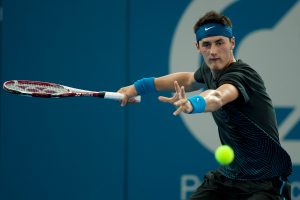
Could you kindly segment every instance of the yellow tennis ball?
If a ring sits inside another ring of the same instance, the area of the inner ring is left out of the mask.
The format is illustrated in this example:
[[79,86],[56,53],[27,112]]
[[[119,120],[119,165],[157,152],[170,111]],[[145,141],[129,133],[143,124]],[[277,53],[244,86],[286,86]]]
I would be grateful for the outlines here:
[[232,148],[230,146],[226,145],[222,145],[218,147],[215,152],[215,159],[222,165],[227,165],[231,163],[234,159],[234,152]]

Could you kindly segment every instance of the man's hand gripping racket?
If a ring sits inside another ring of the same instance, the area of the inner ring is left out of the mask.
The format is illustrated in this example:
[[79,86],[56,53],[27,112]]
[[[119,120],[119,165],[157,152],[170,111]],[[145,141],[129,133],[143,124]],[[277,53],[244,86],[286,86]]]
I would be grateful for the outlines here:
[[130,86],[123,87],[118,90],[117,93],[120,93],[125,96],[124,97],[121,101],[121,105],[122,107],[126,105],[128,103],[134,103],[134,101],[133,97],[137,96],[138,94],[134,86],[135,85],[128,85]]
[[[37,81],[23,80],[12,80],[6,81],[3,85],[3,89],[11,93],[16,94],[35,97],[53,98],[74,97],[85,96],[96,97],[121,101],[125,98],[127,98],[125,95],[117,92],[97,91],[92,91],[79,89],[53,83]],[[131,98],[130,97],[130,102],[134,103],[138,103],[142,100],[140,96],[136,96]]]

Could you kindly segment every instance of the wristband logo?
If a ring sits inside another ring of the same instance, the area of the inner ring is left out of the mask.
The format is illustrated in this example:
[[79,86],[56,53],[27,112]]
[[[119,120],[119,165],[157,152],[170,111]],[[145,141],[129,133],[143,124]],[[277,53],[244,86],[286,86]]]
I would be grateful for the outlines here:
[[[298,60],[300,49],[300,27],[297,22],[300,17],[300,1],[295,1],[284,7],[277,5],[281,10],[276,14],[272,15],[272,20],[263,20],[263,24],[256,23],[257,21],[262,22],[261,20],[264,16],[254,15],[250,22],[247,16],[233,15],[241,12],[240,8],[251,9],[244,5],[247,1],[227,0],[220,1],[214,0],[198,0],[190,3],[183,14],[175,30],[171,46],[169,65],[170,73],[181,71],[195,71],[199,65],[199,57],[192,43],[195,37],[192,28],[199,16],[211,10],[228,13],[229,11],[231,19],[242,18],[242,22],[236,25],[239,29],[247,31],[240,31],[240,35],[236,35],[236,58],[243,60],[257,70],[261,75],[265,82],[267,90],[271,97],[276,110],[277,116],[281,143],[291,156],[293,164],[300,165],[300,154],[298,153],[300,144],[300,95],[298,91],[297,81],[300,70]],[[196,115],[181,115],[183,122],[195,138],[204,146],[212,152],[220,145],[217,128],[210,113],[203,113]],[[188,94],[189,97],[200,93],[198,92]],[[252,29],[249,29],[249,23],[252,23]]]

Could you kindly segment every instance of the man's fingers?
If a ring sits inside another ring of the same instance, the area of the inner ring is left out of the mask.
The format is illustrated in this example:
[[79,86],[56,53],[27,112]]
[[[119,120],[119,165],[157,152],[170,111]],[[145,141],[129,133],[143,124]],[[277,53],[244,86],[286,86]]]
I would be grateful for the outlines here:
[[130,103],[130,100],[128,96],[129,95],[127,95],[123,93],[124,95],[124,97],[121,101],[121,106],[124,107],[129,101]]
[[180,87],[177,81],[174,81],[174,87],[177,95],[179,95],[180,91]]
[[173,101],[173,97],[171,98],[166,97],[162,96],[159,96],[158,99],[163,102],[170,103],[174,102]]
[[176,116],[180,114],[183,110],[183,107],[181,106],[179,107],[178,108],[174,113],[173,111],[173,115]]
[[184,86],[181,86],[180,90],[181,89],[180,95],[181,93],[181,98],[186,99],[185,91]]
[[128,101],[128,103],[137,103],[138,101],[134,98],[129,98]]
[[187,103],[187,99],[179,99],[178,101],[174,102],[174,105],[177,106],[183,106]]
[[124,107],[127,103],[127,101],[123,99],[122,101],[121,99],[121,106]]
[[127,104],[128,100],[127,96],[126,98],[125,96],[121,101],[121,106],[123,107]]
[[177,81],[174,81],[174,86],[176,93],[172,98],[168,98],[163,96],[159,96],[158,98],[160,101],[169,103],[174,104],[172,105],[179,107],[173,113],[174,116],[176,116],[180,114],[181,112],[185,112],[186,108],[185,109],[185,105],[187,102],[188,101],[186,97],[185,92],[184,86],[180,87]]

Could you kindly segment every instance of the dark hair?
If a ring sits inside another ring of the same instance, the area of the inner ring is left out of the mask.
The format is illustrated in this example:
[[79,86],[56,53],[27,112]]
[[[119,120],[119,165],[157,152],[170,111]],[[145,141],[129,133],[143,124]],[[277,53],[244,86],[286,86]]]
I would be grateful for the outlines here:
[[218,13],[214,11],[211,11],[207,13],[197,21],[193,28],[195,33],[197,33],[196,32],[200,26],[201,26],[208,23],[216,23],[223,24],[223,25],[232,27],[232,23],[230,19],[226,16]]

